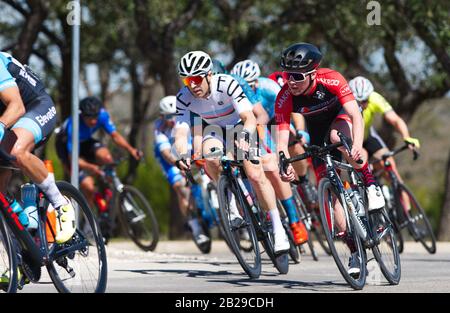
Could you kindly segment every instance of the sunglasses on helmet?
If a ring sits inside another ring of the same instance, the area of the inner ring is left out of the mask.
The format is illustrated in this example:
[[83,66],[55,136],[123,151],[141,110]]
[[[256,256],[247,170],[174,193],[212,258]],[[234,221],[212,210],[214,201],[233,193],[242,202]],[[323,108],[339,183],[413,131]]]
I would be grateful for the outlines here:
[[306,80],[306,76],[310,74],[315,72],[317,70],[311,70],[313,71],[303,73],[297,72],[282,72],[282,75],[285,80],[289,80],[295,82],[302,82]]
[[200,75],[196,76],[190,76],[183,78],[183,83],[186,85],[184,86],[189,86],[192,84],[190,83],[195,83],[195,85],[197,85],[201,84],[203,80],[206,76],[207,75]]

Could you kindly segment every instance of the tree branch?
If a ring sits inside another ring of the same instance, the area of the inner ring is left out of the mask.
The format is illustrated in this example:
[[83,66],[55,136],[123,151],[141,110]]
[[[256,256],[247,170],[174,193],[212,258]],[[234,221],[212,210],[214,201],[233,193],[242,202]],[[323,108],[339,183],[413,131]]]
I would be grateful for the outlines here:
[[167,28],[167,30],[166,34],[173,36],[180,31],[188,24],[191,22],[195,15],[202,5],[202,1],[200,0],[191,0],[186,7],[183,13],[170,22]]

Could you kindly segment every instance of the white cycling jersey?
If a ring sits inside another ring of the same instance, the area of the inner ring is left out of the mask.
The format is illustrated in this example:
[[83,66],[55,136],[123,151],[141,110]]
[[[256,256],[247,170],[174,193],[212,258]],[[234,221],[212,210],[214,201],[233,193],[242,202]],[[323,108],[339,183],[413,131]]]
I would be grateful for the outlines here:
[[193,126],[193,116],[197,115],[202,118],[205,122],[211,125],[217,125],[224,128],[228,125],[233,126],[240,122],[240,118],[239,114],[243,112],[252,111],[252,105],[244,93],[238,82],[232,76],[224,74],[213,75],[210,84],[210,95],[206,98],[196,98],[190,91],[188,87],[183,87],[177,95],[177,112],[176,127],[189,127]]

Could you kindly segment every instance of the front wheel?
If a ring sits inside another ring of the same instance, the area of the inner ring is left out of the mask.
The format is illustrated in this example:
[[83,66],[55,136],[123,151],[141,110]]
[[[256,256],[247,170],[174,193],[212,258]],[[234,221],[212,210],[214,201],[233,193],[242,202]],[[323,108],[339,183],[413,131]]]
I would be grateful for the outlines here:
[[[346,217],[340,198],[328,178],[323,178],[320,182],[318,191],[321,219],[323,228],[331,253],[340,272],[349,285],[353,288],[359,290],[364,287],[366,280],[366,255],[359,236],[356,232],[350,219]],[[339,222],[344,219],[346,229],[343,230],[338,228]]]
[[136,245],[144,251],[154,251],[159,240],[159,228],[157,220],[153,211],[150,205],[142,193],[136,188],[129,185],[125,185],[122,192],[119,195],[119,219],[127,233]]
[[398,204],[403,213],[408,231],[415,241],[419,241],[430,254],[434,254],[436,251],[436,241],[431,224],[425,212],[413,194],[406,186],[401,184],[397,192]]
[[370,225],[376,245],[372,249],[374,256],[377,261],[384,276],[391,285],[396,285],[400,282],[401,274],[401,266],[397,240],[396,239],[394,228],[391,223],[385,210],[383,209],[375,212],[369,212],[369,217]]
[[7,227],[3,218],[0,218],[0,284],[0,291],[8,293],[14,293],[17,291],[18,283],[18,274],[17,259],[16,250]]
[[[243,207],[243,202],[238,191],[235,188],[230,180],[226,175],[222,175],[219,179],[217,186],[219,205],[219,215],[225,235],[232,250],[241,266],[250,278],[259,278],[261,271],[261,257],[254,227],[253,226],[251,218],[247,209]],[[244,221],[240,227],[236,228],[231,224],[230,209],[231,205],[236,205],[240,214]],[[246,246],[248,249],[242,249],[241,246]],[[245,245],[240,242],[245,240]]]
[[[49,274],[57,290],[63,293],[101,293],[105,292],[107,281],[107,257],[102,235],[93,214],[90,209],[83,195],[75,187],[65,181],[60,181],[56,183],[59,190],[71,203],[76,213],[77,228],[74,234],[70,240],[62,244],[57,244],[50,241],[50,238],[46,238],[49,246],[49,261],[46,265]],[[46,227],[50,229],[50,233],[56,233],[52,223],[47,221]]]

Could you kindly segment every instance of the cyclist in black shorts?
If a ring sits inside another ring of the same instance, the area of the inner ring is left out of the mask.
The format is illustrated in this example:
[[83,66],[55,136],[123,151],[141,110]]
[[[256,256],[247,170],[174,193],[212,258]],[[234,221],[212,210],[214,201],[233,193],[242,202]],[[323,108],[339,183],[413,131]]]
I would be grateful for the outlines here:
[[[92,137],[95,132],[101,128],[107,132],[111,137],[115,144],[126,150],[138,161],[141,157],[141,152],[130,145],[126,139],[118,132],[108,113],[104,108],[100,100],[94,97],[88,97],[80,101],[79,150],[79,168],[80,166],[79,178],[80,188],[86,197],[90,208],[94,207],[95,181],[93,176],[104,175],[99,166],[113,163],[113,159],[109,149],[100,142]],[[58,156],[64,165],[64,169],[70,173],[70,164],[71,160],[70,156],[72,149],[72,118],[68,117],[64,122],[56,138],[56,147]]]
[[[23,65],[7,53],[0,52],[0,144],[5,151],[16,157],[16,161],[12,162],[44,192],[57,212],[57,233],[55,238],[57,243],[63,243],[71,238],[75,230],[75,213],[71,204],[59,191],[55,183],[53,176],[49,174],[43,162],[36,156],[32,152],[36,147],[46,141],[55,127],[57,118],[54,104],[37,75],[33,73],[29,67]],[[2,170],[0,174],[0,187],[2,192],[6,192],[6,187],[11,176],[11,170]],[[18,203],[10,202],[17,207]],[[23,226],[31,227],[31,223]]]

